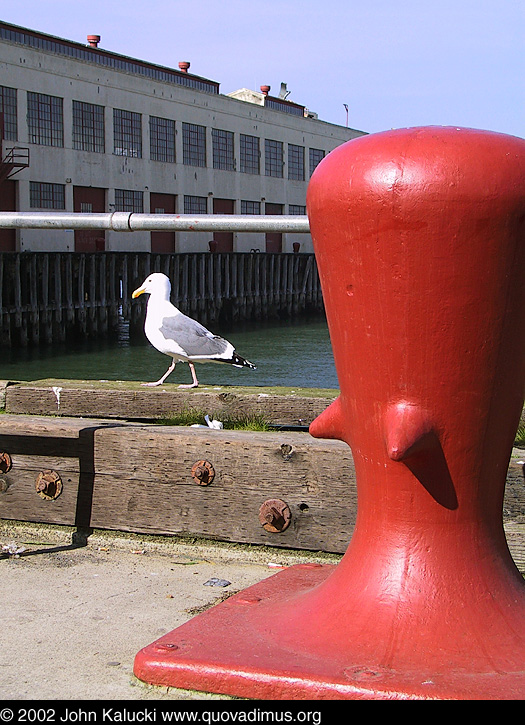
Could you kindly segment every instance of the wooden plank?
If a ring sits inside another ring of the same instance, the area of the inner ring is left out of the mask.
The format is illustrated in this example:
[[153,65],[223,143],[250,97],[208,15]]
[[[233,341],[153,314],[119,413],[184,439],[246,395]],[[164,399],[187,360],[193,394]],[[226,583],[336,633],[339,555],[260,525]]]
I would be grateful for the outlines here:
[[[90,500],[92,493],[94,466],[91,423],[74,419],[40,419],[24,416],[7,416],[2,416],[0,427],[0,451],[9,453],[13,466],[8,472],[0,474],[0,517],[6,519],[69,525],[89,525],[89,520],[84,518],[83,503]],[[48,500],[41,498],[36,489],[38,474],[46,470],[52,470],[58,473],[62,482],[62,492],[56,500]],[[82,477],[83,493],[78,489]]]
[[[235,542],[343,553],[347,548],[355,523],[357,504],[354,464],[349,447],[342,442],[317,440],[302,432],[259,433],[114,423],[109,421],[3,415],[0,419],[0,450],[9,452],[14,463],[10,472],[0,475],[0,518],[82,526],[142,533],[199,536]],[[509,533],[509,546],[518,558],[524,554],[525,512],[525,490],[520,450],[515,449],[509,468],[504,507],[504,523]],[[261,525],[258,512],[265,501],[276,498],[286,502],[291,512],[290,526],[280,533],[267,532]],[[57,470],[64,484],[63,493],[54,501],[43,501],[36,491],[36,477],[42,469]],[[205,460],[211,464],[215,476],[209,485],[201,485],[192,475],[193,464]]]
[[29,305],[30,311],[29,318],[31,325],[31,343],[35,345],[39,343],[40,337],[39,332],[40,314],[38,302],[38,273],[36,263],[36,256],[32,255],[30,260],[29,269]]
[[20,254],[15,254],[14,281],[14,294],[15,316],[15,326],[20,327],[22,323],[22,295],[21,272],[21,265]]
[[60,325],[62,321],[62,284],[61,261],[61,254],[58,252],[53,254],[53,271],[54,291],[53,314],[53,318],[55,323],[55,327]]
[[65,278],[66,300],[66,319],[68,323],[73,322],[74,318],[73,286],[73,274],[72,255],[68,253],[65,258]]
[[[9,386],[6,391],[5,412],[17,414],[79,416],[106,418],[153,420],[189,410],[200,411],[202,415],[208,414],[217,418],[247,415],[259,416],[270,423],[284,425],[309,425],[337,396],[338,391],[318,391],[314,394],[297,390],[293,393],[288,389],[270,389],[221,387],[201,387],[191,390],[180,390],[174,384],[160,388],[145,388],[138,382],[75,381],[45,380],[32,383],[19,383]],[[56,395],[56,388],[60,388],[60,396]]]
[[48,344],[53,343],[52,324],[52,306],[49,299],[50,285],[50,276],[49,253],[43,253],[41,257],[40,272],[41,283],[40,286],[40,302],[38,303],[40,307],[40,321],[44,335],[44,341]]
[[[314,441],[307,433],[257,434],[238,431],[215,431],[216,435],[200,429],[150,426],[127,428],[124,434],[117,429],[99,430],[95,436],[95,454],[98,470],[104,470],[111,483],[102,486],[97,472],[93,501],[92,526],[155,533],[188,534],[230,541],[329,551],[343,551],[346,547],[355,521],[356,505],[353,462],[349,449],[334,441]],[[290,508],[292,519],[289,527],[279,534],[266,532],[259,519],[259,509],[267,499],[283,499]],[[208,460],[214,468],[215,476],[210,486],[199,485],[191,475],[192,468],[199,460]],[[332,464],[337,455],[339,478],[325,477]]]

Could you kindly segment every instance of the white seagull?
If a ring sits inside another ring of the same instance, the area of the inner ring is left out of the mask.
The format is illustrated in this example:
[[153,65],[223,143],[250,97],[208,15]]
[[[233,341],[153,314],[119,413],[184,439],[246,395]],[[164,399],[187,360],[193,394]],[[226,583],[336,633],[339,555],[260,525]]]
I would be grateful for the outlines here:
[[145,292],[150,295],[148,302],[144,328],[146,337],[156,349],[172,358],[172,362],[167,371],[158,381],[144,384],[150,386],[162,385],[175,368],[177,361],[188,362],[194,383],[178,386],[182,388],[193,388],[199,386],[193,362],[205,362],[227,363],[237,367],[248,367],[256,370],[255,365],[237,354],[232,344],[226,340],[213,334],[198,322],[185,315],[170,302],[171,284],[168,277],[161,273],[154,273],[147,277],[143,284],[132,293],[133,300]]

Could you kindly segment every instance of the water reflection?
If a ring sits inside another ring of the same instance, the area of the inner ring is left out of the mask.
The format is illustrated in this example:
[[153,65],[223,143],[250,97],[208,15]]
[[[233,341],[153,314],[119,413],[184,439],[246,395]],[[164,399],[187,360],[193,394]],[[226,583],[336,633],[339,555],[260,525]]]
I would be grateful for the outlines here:
[[[201,385],[291,386],[337,388],[338,384],[328,332],[325,320],[319,318],[289,322],[236,323],[233,327],[214,328],[213,332],[224,336],[234,344],[239,353],[257,364],[257,371],[216,364],[198,365],[197,372]],[[123,323],[115,333],[113,339],[102,341],[85,340],[66,344],[4,351],[0,367],[0,379],[28,381],[47,378],[74,379],[154,381],[158,379],[167,369],[170,359],[153,349],[146,340],[131,341],[127,326]],[[188,366],[180,364],[168,379],[167,384],[188,383],[192,380]]]

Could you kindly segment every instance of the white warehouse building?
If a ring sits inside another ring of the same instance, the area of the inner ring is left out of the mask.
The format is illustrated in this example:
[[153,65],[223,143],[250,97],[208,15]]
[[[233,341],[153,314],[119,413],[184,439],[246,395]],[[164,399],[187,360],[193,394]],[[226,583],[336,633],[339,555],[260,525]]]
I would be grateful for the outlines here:
[[[225,96],[219,92],[219,83],[189,73],[190,63],[181,61],[176,70],[99,49],[100,36],[88,36],[88,44],[73,42],[0,21],[0,131],[2,142],[2,167],[0,171],[0,211],[130,212],[191,214],[305,214],[306,187],[314,168],[329,151],[364,132],[321,121],[304,107],[289,100],[284,83],[276,96],[267,85],[257,92],[245,88]],[[250,251],[289,252],[298,241],[302,251],[312,252],[311,239],[307,235],[267,233],[135,232],[18,229],[0,231],[0,251],[143,251],[147,252]]]

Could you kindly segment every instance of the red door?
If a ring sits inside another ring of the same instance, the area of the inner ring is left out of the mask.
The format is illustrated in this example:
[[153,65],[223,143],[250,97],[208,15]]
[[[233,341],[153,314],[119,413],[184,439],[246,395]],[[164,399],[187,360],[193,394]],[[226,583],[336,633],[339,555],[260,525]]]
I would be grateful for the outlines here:
[[[282,233],[270,232],[272,233],[266,233],[266,253],[282,253]],[[268,203],[265,204],[265,213],[268,215],[282,215],[283,211],[282,204]]]
[[[106,190],[102,188],[75,186],[73,190],[73,197],[74,211],[85,213],[105,213],[105,204]],[[104,230],[75,230],[74,236],[76,252],[92,252],[105,250],[105,234]]]
[[[229,232],[214,232],[213,237],[213,241],[216,242],[216,252],[233,252],[233,233]],[[213,203],[213,214],[234,214],[234,201],[229,199],[224,199],[214,198]]]
[[[0,211],[16,211],[16,182],[9,179],[0,184]],[[16,229],[0,229],[0,251],[5,252],[16,251]]]
[[[151,252],[156,253],[171,253],[175,252],[175,233],[168,231],[159,231],[155,232],[151,232]],[[150,207],[151,213],[158,214],[175,214],[175,202],[176,198],[174,195],[158,193],[150,193]]]

